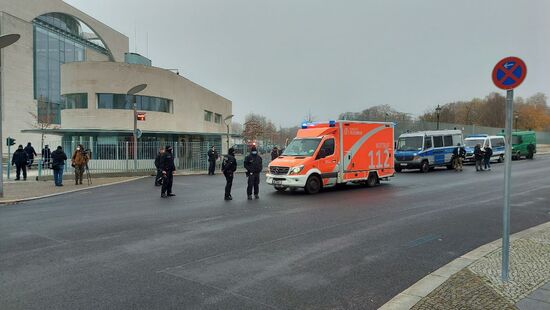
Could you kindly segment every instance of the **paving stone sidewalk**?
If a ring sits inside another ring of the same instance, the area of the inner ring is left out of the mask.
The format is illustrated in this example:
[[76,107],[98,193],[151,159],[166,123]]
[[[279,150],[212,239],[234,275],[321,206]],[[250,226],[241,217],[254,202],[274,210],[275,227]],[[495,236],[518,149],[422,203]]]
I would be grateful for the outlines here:
[[522,237],[511,242],[510,255],[510,280],[506,283],[500,282],[501,260],[502,252],[501,247],[494,250],[452,276],[446,281],[417,303],[412,309],[519,309],[523,310],[550,309],[550,226],[540,231]]
[[136,179],[136,177],[122,177],[100,178],[92,178],[92,185],[88,185],[86,178],[83,182],[83,185],[75,185],[73,175],[68,178],[64,178],[64,187],[55,187],[53,181],[33,181],[29,180],[25,181],[4,181],[4,197],[0,199],[0,204],[8,202],[12,202],[17,200],[26,199],[67,192],[110,184]]

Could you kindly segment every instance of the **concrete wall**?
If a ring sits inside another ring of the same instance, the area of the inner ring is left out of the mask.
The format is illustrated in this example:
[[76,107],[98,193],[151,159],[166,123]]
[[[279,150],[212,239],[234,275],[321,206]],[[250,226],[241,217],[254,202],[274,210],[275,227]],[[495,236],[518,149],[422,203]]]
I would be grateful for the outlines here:
[[97,93],[106,93],[125,94],[131,87],[144,83],[149,86],[139,95],[159,97],[173,100],[173,113],[167,113],[146,111],[146,122],[138,122],[139,128],[145,131],[190,132],[226,133],[225,123],[218,124],[204,121],[204,109],[222,115],[222,119],[232,113],[232,102],[187,79],[168,70],[140,65],[109,62],[78,62],[61,65],[61,88],[62,94],[78,93],[88,93],[88,109],[63,110],[61,118],[62,122],[61,129],[124,129],[131,130],[133,126],[133,113],[129,110],[97,109]]

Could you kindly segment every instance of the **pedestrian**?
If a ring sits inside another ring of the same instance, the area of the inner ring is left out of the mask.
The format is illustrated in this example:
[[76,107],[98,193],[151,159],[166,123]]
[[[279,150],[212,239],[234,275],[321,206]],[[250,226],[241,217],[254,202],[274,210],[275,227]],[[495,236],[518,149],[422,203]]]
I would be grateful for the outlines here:
[[259,191],[260,173],[262,172],[263,168],[262,158],[258,154],[256,146],[252,146],[250,154],[245,157],[244,162],[244,166],[246,170],[246,175],[248,179],[247,194],[248,200],[252,200],[252,190],[254,192],[255,199],[259,199]]
[[27,164],[29,169],[30,169],[33,163],[35,155],[36,157],[37,155],[37,154],[34,148],[31,143],[32,142],[28,142],[27,146],[24,149],[24,150],[27,154],[28,159],[28,163]]
[[281,153],[280,152],[277,146],[274,146],[271,152],[271,160],[273,160],[279,157]]
[[74,168],[75,172],[75,185],[82,185],[83,176],[87,166],[89,159],[88,154],[84,149],[84,147],[80,144],[79,144],[73,154],[71,160],[72,158],[72,167]]
[[54,179],[55,186],[59,186],[57,187],[63,186],[63,175],[65,164],[66,159],[67,161],[67,156],[64,151],[63,152],[62,146],[58,146],[56,150],[51,153],[52,166],[51,167],[53,171]]
[[465,157],[466,153],[465,149],[460,145],[462,144],[458,143],[456,148],[453,151],[453,166],[456,172],[457,171],[463,171],[463,161]]
[[482,162],[484,155],[480,144],[477,144],[474,149],[474,157],[475,161],[476,171],[483,171]]
[[222,171],[226,179],[226,182],[224,198],[226,200],[232,200],[231,191],[234,174],[237,168],[237,163],[235,157],[235,151],[232,147],[228,149],[228,154],[224,158],[222,162]]
[[528,155],[527,154],[527,159],[531,159],[531,161],[534,157],[535,152],[536,148],[534,144],[530,143],[527,147]]
[[219,156],[213,145],[210,150],[209,150],[207,154],[208,156],[209,167],[208,174],[210,175],[214,175],[215,173],[215,168],[216,162]]
[[52,153],[50,147],[49,149],[49,145],[44,145],[46,146],[42,149],[41,154],[43,162],[42,165],[44,167],[49,167],[49,166],[51,159],[51,155]]
[[492,148],[490,146],[486,146],[484,149],[484,166],[485,170],[491,170],[491,166],[490,161],[493,154]]
[[162,155],[164,152],[164,148],[160,147],[159,151],[155,158],[154,164],[155,166],[157,171],[155,179],[155,186],[161,186],[163,176],[162,171],[162,170],[160,167],[160,162]]
[[27,171],[28,155],[26,151],[25,153],[23,146],[19,145],[17,150],[14,153],[12,157],[12,165],[16,165],[16,181],[20,180],[21,171],[23,174],[23,180],[26,181],[27,177]]
[[173,176],[176,169],[175,170],[174,158],[172,152],[172,146],[166,146],[163,154],[160,159],[160,168],[162,172],[163,176],[162,186],[161,193],[161,198],[171,197],[176,195],[172,193]]

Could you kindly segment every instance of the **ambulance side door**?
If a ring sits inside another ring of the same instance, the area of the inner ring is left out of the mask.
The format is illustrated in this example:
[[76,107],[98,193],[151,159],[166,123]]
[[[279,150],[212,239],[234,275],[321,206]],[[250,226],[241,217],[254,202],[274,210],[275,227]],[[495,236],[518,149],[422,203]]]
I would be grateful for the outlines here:
[[324,186],[332,186],[336,184],[338,173],[337,164],[338,166],[338,157],[336,153],[337,148],[335,140],[332,136],[324,140],[316,156],[317,166],[321,172],[322,177]]

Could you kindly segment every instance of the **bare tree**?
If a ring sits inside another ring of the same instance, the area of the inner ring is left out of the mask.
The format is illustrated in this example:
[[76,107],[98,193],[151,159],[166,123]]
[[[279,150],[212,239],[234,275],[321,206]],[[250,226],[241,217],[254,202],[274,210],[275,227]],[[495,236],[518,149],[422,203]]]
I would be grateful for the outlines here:
[[58,128],[53,122],[55,118],[55,115],[51,109],[49,109],[48,104],[42,96],[38,99],[37,106],[37,111],[28,111],[28,114],[33,118],[33,122],[29,124],[32,127],[39,130],[41,135],[41,141],[40,150],[44,149],[44,144],[46,133],[49,129]]

